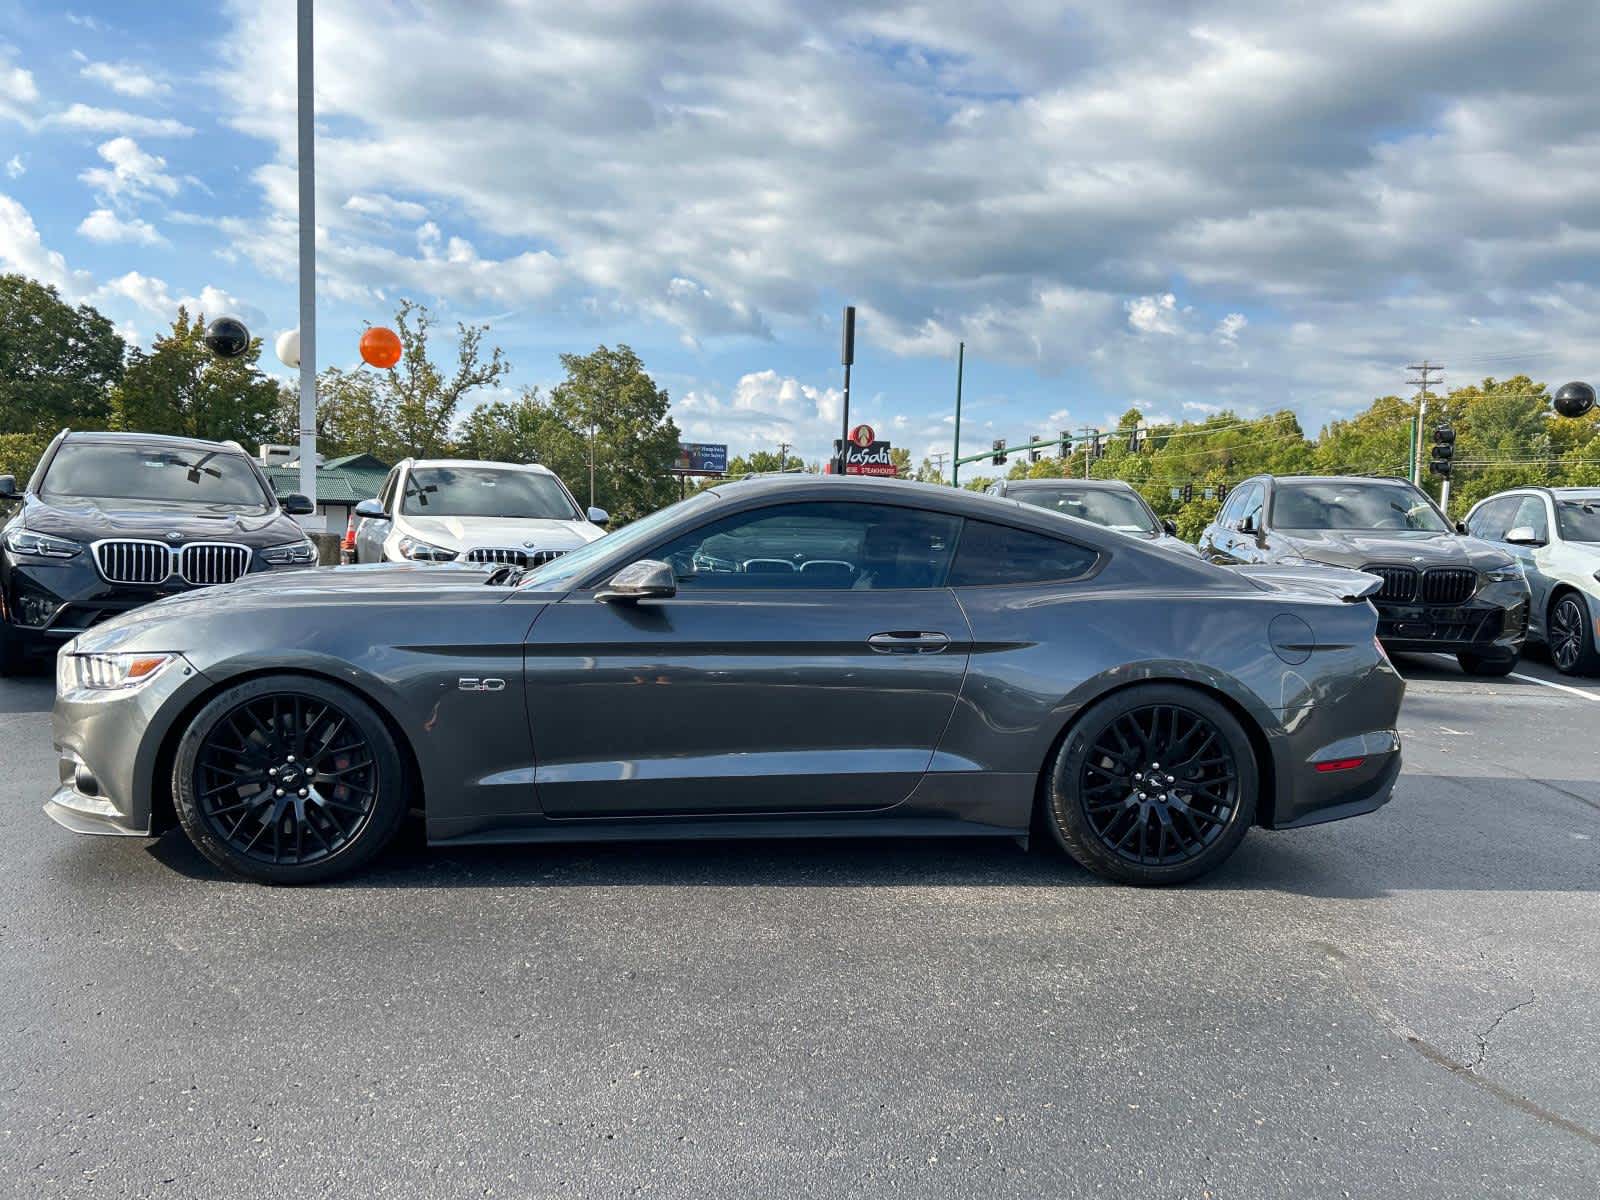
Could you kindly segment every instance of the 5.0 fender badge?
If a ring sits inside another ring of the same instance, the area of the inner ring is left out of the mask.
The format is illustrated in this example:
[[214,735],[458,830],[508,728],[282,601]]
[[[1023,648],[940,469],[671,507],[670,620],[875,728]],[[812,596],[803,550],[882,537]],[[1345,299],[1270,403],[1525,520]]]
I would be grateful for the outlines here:
[[480,678],[464,677],[458,679],[458,690],[466,692],[502,692],[506,686],[506,680],[498,678]]

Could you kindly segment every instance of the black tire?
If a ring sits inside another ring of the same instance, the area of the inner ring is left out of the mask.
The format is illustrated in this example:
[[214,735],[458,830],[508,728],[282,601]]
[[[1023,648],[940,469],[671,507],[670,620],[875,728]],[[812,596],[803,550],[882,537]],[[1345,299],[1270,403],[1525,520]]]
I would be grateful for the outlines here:
[[1556,596],[1551,606],[1546,624],[1546,639],[1553,663],[1561,673],[1571,675],[1600,675],[1600,653],[1597,649],[1593,619],[1585,597],[1576,591],[1567,590]]
[[269,676],[228,688],[203,706],[182,735],[175,758],[172,787],[178,821],[201,854],[231,875],[274,884],[314,883],[348,873],[366,864],[392,840],[408,807],[407,782],[397,745],[379,713],[365,700],[337,684],[302,676]]
[[1511,673],[1515,668],[1519,660],[1518,655],[1484,655],[1463,651],[1456,654],[1461,669],[1468,674],[1487,677],[1502,677]]
[[1046,819],[1059,845],[1086,869],[1105,878],[1135,885],[1167,885],[1188,881],[1212,871],[1233,854],[1255,819],[1260,776],[1246,731],[1226,706],[1198,690],[1178,685],[1147,684],[1128,688],[1089,706],[1071,728],[1050,766],[1045,798]]

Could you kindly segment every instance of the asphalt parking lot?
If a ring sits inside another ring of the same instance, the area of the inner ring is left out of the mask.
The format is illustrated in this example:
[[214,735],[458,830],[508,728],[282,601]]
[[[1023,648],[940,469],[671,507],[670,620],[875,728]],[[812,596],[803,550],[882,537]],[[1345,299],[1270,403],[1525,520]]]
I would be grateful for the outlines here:
[[1042,845],[907,842],[550,847],[432,853],[410,843],[347,885],[273,891],[220,879],[175,833],[156,843],[72,837],[39,812],[53,777],[47,678],[0,682],[0,1194],[8,1197],[745,1196],[1548,1196],[1593,1199],[1600,1164],[1600,681],[1569,682],[1535,659],[1510,680],[1469,681],[1445,658],[1403,658],[1408,767],[1390,806],[1371,817],[1288,834],[1255,833],[1216,877],[1180,890],[1142,891],[1101,884]]

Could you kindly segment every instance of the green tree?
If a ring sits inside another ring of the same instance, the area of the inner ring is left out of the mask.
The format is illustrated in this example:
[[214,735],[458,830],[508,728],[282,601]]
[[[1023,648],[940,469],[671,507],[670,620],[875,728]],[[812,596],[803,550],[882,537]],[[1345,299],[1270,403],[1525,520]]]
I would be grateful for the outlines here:
[[493,401],[474,410],[462,423],[456,437],[457,450],[464,456],[494,461],[543,464],[553,470],[576,495],[586,494],[587,445],[584,439],[558,417],[537,387],[529,387],[514,401]]
[[41,431],[37,433],[0,433],[0,474],[13,474],[19,488],[25,485],[54,434]]
[[260,339],[254,339],[246,353],[235,359],[222,359],[213,354],[204,344],[205,318],[198,313],[192,320],[185,308],[180,308],[170,332],[157,338],[149,354],[138,348],[132,349],[124,375],[111,394],[111,424],[116,429],[218,440],[234,440],[252,450],[276,430],[279,399],[279,386],[255,367],[261,352]]
[[122,378],[126,346],[108,319],[87,304],[74,308],[61,300],[58,290],[18,274],[0,274],[0,434],[52,437],[61,427],[102,428],[110,414],[109,389]]
[[612,349],[602,345],[588,355],[564,354],[560,357],[567,377],[550,392],[549,403],[553,415],[584,444],[583,486],[573,488],[580,498],[590,495],[591,471],[593,480],[592,503],[608,510],[619,524],[631,521],[673,501],[680,485],[669,473],[678,452],[679,431],[669,414],[669,394],[654,383],[637,354],[625,344]]
[[895,467],[897,478],[911,478],[913,474],[910,451],[902,447],[895,447],[891,446],[890,453],[891,464]]
[[489,326],[458,323],[457,361],[454,372],[448,376],[428,357],[428,345],[433,319],[425,306],[406,299],[401,301],[393,323],[403,345],[401,362],[381,376],[382,411],[393,423],[395,441],[405,456],[434,457],[449,452],[451,433],[462,401],[472,390],[496,385],[511,368],[498,345],[485,351],[483,340]]

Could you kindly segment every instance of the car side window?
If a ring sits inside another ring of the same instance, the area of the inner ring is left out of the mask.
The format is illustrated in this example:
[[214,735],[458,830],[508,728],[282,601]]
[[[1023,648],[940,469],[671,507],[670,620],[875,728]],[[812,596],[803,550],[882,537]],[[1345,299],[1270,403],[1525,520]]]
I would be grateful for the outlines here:
[[1547,513],[1543,499],[1535,494],[1522,497],[1510,522],[1508,528],[1528,527],[1533,529],[1538,540],[1549,542],[1549,525]]
[[1231,528],[1235,524],[1246,496],[1245,490],[1236,490],[1227,498],[1215,519],[1218,526],[1225,528]]
[[389,474],[383,484],[377,497],[386,512],[392,512],[395,493],[395,487],[398,477],[398,468],[394,468]]
[[1509,527],[1507,520],[1515,503],[1514,499],[1507,498],[1490,500],[1481,505],[1468,521],[1468,531],[1471,536],[1488,540],[1502,541]]
[[1079,578],[1091,570],[1099,557],[1096,551],[1072,542],[1025,530],[969,519],[965,524],[949,578],[949,586],[956,587],[1053,583]]
[[1258,483],[1249,487],[1241,504],[1238,523],[1242,524],[1247,520],[1251,522],[1251,527],[1257,531],[1261,530],[1264,498],[1264,487]]
[[942,587],[956,543],[960,517],[889,505],[833,501],[778,504],[742,512],[685,534],[645,555],[671,564],[680,590],[872,590]]

